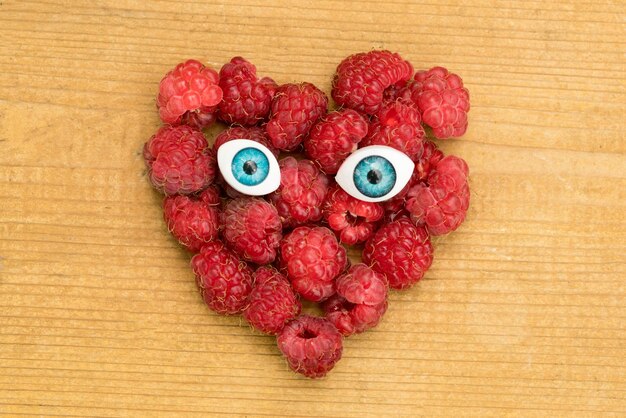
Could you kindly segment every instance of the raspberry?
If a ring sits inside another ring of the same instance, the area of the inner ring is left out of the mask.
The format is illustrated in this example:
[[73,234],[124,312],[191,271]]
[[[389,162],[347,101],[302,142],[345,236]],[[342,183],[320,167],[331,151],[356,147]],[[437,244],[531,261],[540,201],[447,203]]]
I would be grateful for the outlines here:
[[373,51],[352,55],[343,60],[337,68],[333,81],[332,96],[336,103],[342,106],[372,115],[379,111],[384,100],[385,90],[390,88],[394,90],[396,85],[400,86],[405,84],[411,77],[413,73],[413,68],[411,64],[403,59],[397,54],[382,50],[384,51]]
[[179,64],[164,76],[160,83],[157,101],[157,106],[161,120],[165,123],[174,125],[185,124],[201,129],[211,124],[215,119],[215,111],[223,96],[222,89],[218,86],[219,78],[218,73],[214,70],[204,66],[201,62],[194,60],[189,60]]
[[213,181],[217,168],[214,156],[202,132],[185,125],[173,127],[165,126],[159,129],[156,134],[152,136],[144,146],[143,154],[148,170],[148,175],[154,187],[167,195],[178,194],[187,194],[194,193],[205,188]]
[[384,220],[391,221],[400,216],[409,215],[405,208],[406,198],[409,190],[419,182],[426,180],[433,168],[445,155],[437,148],[436,144],[431,141],[425,140],[423,146],[423,151],[419,159],[415,161],[415,166],[410,180],[400,193],[389,200],[382,203],[386,212]]
[[363,261],[371,266],[371,268],[386,277],[390,287],[396,289],[405,289],[411,286],[421,279],[433,261],[433,250],[428,233],[423,227],[417,227],[408,218],[401,218],[381,227],[367,242],[362,254]]
[[217,238],[219,225],[219,215],[218,206],[220,202],[219,195],[219,191],[216,186],[211,186],[199,194],[190,196],[178,195],[166,197],[163,204],[164,212],[164,218],[169,230],[172,234],[184,247],[193,252],[198,252],[203,245]]
[[385,277],[364,264],[358,264],[351,267],[349,271],[336,280],[337,293],[324,302],[323,306],[326,316],[344,336],[360,333],[377,325],[387,309],[387,283]]
[[266,126],[266,130],[274,146],[283,151],[294,151],[300,144],[315,122],[327,112],[328,99],[325,94],[312,84],[307,82],[298,84],[287,84],[280,86],[276,92],[272,101],[270,119]]
[[281,256],[280,261],[281,268],[286,272],[295,291],[302,295],[305,299],[317,302],[324,300],[334,293],[334,279],[346,268],[348,263],[345,248],[339,244],[333,233],[328,228],[303,226],[295,229],[283,239],[280,245]]
[[219,116],[221,120],[231,124],[236,123],[246,126],[254,125],[268,116],[271,102],[277,87],[276,83],[270,78],[257,79],[256,68],[253,64],[241,57],[235,57],[222,67],[219,74],[219,85],[223,91],[223,99],[219,106]]
[[431,235],[442,235],[457,229],[464,220],[469,206],[470,194],[468,179],[469,170],[465,161],[455,156],[447,156],[436,163],[424,181],[414,186],[408,191],[406,205],[407,210],[411,213],[411,217],[416,224],[426,226]]
[[277,158],[280,152],[274,148],[264,129],[259,127],[239,127],[235,126],[222,131],[215,139],[213,146],[213,150],[216,156],[220,146],[229,141],[237,139],[248,139],[259,143],[267,147]]
[[249,295],[252,289],[252,272],[245,262],[241,261],[235,254],[218,241],[213,241],[203,246],[200,252],[192,258],[191,264],[204,301],[210,308],[218,313],[227,315],[240,313],[246,307]]
[[332,323],[325,319],[306,315],[302,315],[295,320],[287,324],[277,338],[278,347],[285,357],[291,369],[296,372],[310,378],[320,378],[325,376],[341,358],[343,347],[342,336]]
[[434,168],[444,157],[444,155],[442,151],[438,149],[437,145],[431,141],[424,141],[423,151],[421,157],[416,161],[412,180],[418,181],[422,181],[426,180]]
[[349,109],[339,110],[328,114],[315,124],[304,141],[304,146],[306,154],[319,165],[324,172],[328,174],[336,174],[341,164],[351,153],[357,149],[357,144],[367,135],[368,123],[360,114],[353,110]]
[[410,158],[415,161],[421,155],[424,137],[424,131],[422,127],[419,112],[412,106],[397,101],[383,106],[370,123],[369,130],[367,135],[360,145],[362,147],[372,145],[387,145],[405,153]]
[[310,160],[297,160],[293,157],[286,157],[279,162],[281,173],[281,185],[276,191],[269,195],[269,200],[276,206],[284,227],[292,227],[309,222],[318,222],[322,216],[321,207],[328,189],[329,180]]
[[223,237],[226,243],[238,254],[244,259],[259,264],[267,264],[273,262],[276,256],[276,252],[282,237],[282,225],[275,207],[263,199],[246,197],[232,200],[225,207],[220,216]]
[[301,310],[301,305],[298,299],[290,285],[288,279],[273,268],[269,267],[259,267],[254,274],[254,286],[249,298],[249,304],[243,314],[244,318],[255,328],[260,331],[265,333],[274,335],[280,332],[286,323],[299,315]]
[[341,242],[349,245],[353,245],[367,240],[375,230],[376,222],[381,219],[384,214],[384,209],[380,204],[371,202],[362,201],[351,196],[337,185],[334,185],[328,192],[324,205],[324,219],[329,224],[330,228],[338,234]]
[[463,87],[463,80],[457,75],[449,72],[444,67],[435,67],[427,71],[420,71],[415,74],[414,81],[410,87],[410,96],[421,112],[424,123],[432,128],[434,136],[440,139],[462,136],[466,131],[468,124],[467,114],[470,110],[469,93],[467,89]]

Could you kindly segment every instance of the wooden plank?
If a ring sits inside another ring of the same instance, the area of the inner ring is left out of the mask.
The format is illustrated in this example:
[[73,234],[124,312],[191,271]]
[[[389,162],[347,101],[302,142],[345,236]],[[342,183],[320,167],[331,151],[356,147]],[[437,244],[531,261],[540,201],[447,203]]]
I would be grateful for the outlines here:
[[[2,0],[0,12],[0,416],[347,416],[624,416],[626,412],[626,128],[626,4],[622,1],[460,1],[444,3],[432,1],[223,1],[216,4],[167,0],[152,2],[116,1]],[[154,95],[163,72],[184,58],[195,57],[217,67],[235,55],[245,56],[278,82],[311,81],[329,93],[333,69],[345,55],[375,48],[397,50],[419,69],[441,64],[462,75],[471,93],[470,129],[464,139],[442,142],[443,151],[465,157],[471,169],[472,204],[466,223],[452,235],[435,239],[435,263],[422,282],[409,291],[391,294],[389,310],[379,328],[345,341],[344,357],[328,378],[313,382],[290,373],[271,338],[254,333],[239,319],[211,314],[198,297],[186,254],[169,235],[161,219],[160,197],[145,180],[141,146],[160,124],[154,109]]]

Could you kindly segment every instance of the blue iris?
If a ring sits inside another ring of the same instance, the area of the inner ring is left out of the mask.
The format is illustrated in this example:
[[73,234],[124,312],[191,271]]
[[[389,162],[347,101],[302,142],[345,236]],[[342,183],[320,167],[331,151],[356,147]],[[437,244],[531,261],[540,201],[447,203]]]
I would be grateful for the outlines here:
[[249,148],[244,148],[237,152],[233,158],[231,168],[232,173],[237,181],[246,186],[256,186],[265,180],[269,173],[269,161],[266,155],[260,150],[256,148],[248,147]]
[[389,193],[393,188],[396,182],[396,172],[394,167],[385,157],[374,155],[362,159],[356,166],[354,171],[353,178],[354,184],[358,190],[364,195],[371,198],[376,198],[381,197]]

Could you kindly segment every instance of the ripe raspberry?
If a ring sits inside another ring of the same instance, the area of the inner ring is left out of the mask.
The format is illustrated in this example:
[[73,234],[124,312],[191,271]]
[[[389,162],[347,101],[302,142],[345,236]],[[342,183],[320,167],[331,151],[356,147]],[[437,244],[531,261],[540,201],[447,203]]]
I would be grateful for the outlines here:
[[364,264],[358,264],[351,267],[349,271],[336,280],[337,293],[324,302],[323,306],[326,316],[344,336],[360,333],[377,325],[387,309],[387,283],[385,277]]
[[286,157],[279,162],[281,173],[281,185],[276,191],[269,195],[269,199],[276,207],[285,228],[299,225],[309,222],[318,222],[322,216],[321,207],[328,189],[329,180],[310,160],[297,160],[293,157]]
[[219,216],[218,205],[220,204],[219,191],[216,186],[210,186],[197,195],[188,196],[180,195],[170,196],[166,197],[163,204],[164,212],[164,218],[169,230],[172,234],[184,247],[193,252],[198,252],[203,245],[217,238],[219,226]]
[[423,146],[423,151],[419,159],[415,160],[415,166],[410,180],[400,193],[389,200],[381,203],[386,212],[385,219],[388,223],[401,216],[409,215],[405,208],[408,191],[420,182],[425,181],[434,167],[444,156],[444,155],[432,141],[425,140]]
[[432,128],[434,136],[441,139],[462,136],[466,131],[468,124],[467,114],[470,110],[469,93],[467,89],[463,87],[463,80],[457,75],[449,72],[444,67],[435,67],[427,71],[420,71],[415,74],[414,81],[410,87],[410,96],[414,103],[419,107],[424,123]]
[[249,304],[243,314],[244,318],[255,328],[260,331],[265,333],[274,335],[280,332],[286,323],[299,315],[301,310],[301,305],[298,299],[290,285],[288,279],[273,268],[269,267],[259,267],[254,274],[254,286],[249,298]]
[[339,110],[328,114],[315,124],[304,141],[304,146],[306,154],[319,165],[324,172],[328,174],[336,174],[341,164],[351,153],[357,149],[357,144],[367,135],[368,123],[360,114],[353,110],[349,109]]
[[287,324],[277,338],[278,347],[286,358],[290,367],[294,371],[310,378],[320,378],[325,376],[341,358],[343,347],[342,336],[332,323],[325,319],[306,315],[302,315],[295,320]]
[[204,66],[201,62],[194,60],[189,60],[179,64],[164,76],[160,83],[157,101],[157,106],[161,120],[165,123],[174,125],[185,124],[201,129],[211,124],[215,119],[215,114],[216,107],[222,99],[222,89],[218,86],[219,78],[218,73],[214,70]]
[[324,203],[324,219],[329,224],[330,228],[338,234],[341,242],[349,245],[353,245],[367,240],[375,230],[376,222],[381,219],[384,214],[384,208],[378,203],[362,201],[351,196],[337,185],[335,185],[329,190]]
[[411,64],[403,59],[397,54],[386,51],[370,51],[349,56],[341,62],[337,68],[333,81],[332,96],[336,103],[342,106],[372,115],[378,112],[383,102],[385,91],[390,88],[394,90],[396,85],[400,86],[410,79],[413,73],[413,68]]
[[219,106],[219,116],[221,120],[231,124],[236,123],[246,126],[254,125],[268,116],[271,102],[277,87],[276,83],[270,78],[257,79],[256,68],[253,64],[241,57],[235,57],[222,67],[219,74],[219,85],[223,91],[223,99]]
[[164,126],[158,130],[156,134],[152,136],[144,146],[143,154],[148,170],[148,175],[154,187],[167,195],[178,194],[187,194],[194,193],[207,187],[214,179],[217,168],[215,158],[202,133],[188,126]]
[[191,264],[204,301],[209,307],[218,313],[227,315],[240,313],[246,307],[249,295],[252,289],[252,272],[245,262],[241,261],[235,254],[218,241],[213,241],[204,245],[199,253],[192,258]]
[[228,202],[220,216],[223,237],[226,243],[238,254],[244,259],[259,264],[267,264],[273,262],[276,256],[276,252],[282,237],[282,225],[278,213],[273,205],[260,198],[239,198]]
[[425,180],[411,188],[407,195],[406,208],[411,214],[412,220],[419,225],[425,225],[432,235],[440,235],[448,233],[456,229],[464,221],[469,206],[470,194],[468,179],[469,170],[465,161],[455,156],[447,156],[438,161]]
[[369,130],[367,135],[360,145],[362,147],[372,145],[386,145],[402,151],[414,161],[418,159],[422,152],[424,136],[424,131],[422,127],[419,112],[413,107],[398,101],[383,106],[370,123]]
[[287,84],[280,86],[276,92],[272,101],[270,119],[266,126],[266,130],[274,146],[283,151],[293,151],[298,147],[315,122],[327,112],[328,99],[325,94],[312,84],[307,82],[298,84]]
[[371,268],[386,277],[390,287],[396,289],[405,289],[411,286],[421,279],[433,261],[433,248],[431,244],[429,235],[423,227],[416,227],[408,218],[402,218],[381,227],[367,242],[362,254],[363,261],[371,266]]
[[444,155],[442,151],[438,149],[437,145],[433,141],[424,141],[423,152],[419,159],[415,162],[415,166],[412,181],[418,182],[426,180],[430,174],[437,165],[444,157]]
[[229,141],[237,139],[248,139],[259,143],[267,147],[277,158],[280,152],[274,148],[264,129],[260,127],[239,127],[235,126],[224,130],[216,137],[213,146],[213,150],[216,156],[220,146]]
[[334,293],[334,280],[347,266],[348,261],[345,248],[338,243],[334,234],[328,228],[303,226],[295,229],[283,239],[280,245],[280,266],[287,274],[295,291],[302,295],[305,299],[317,302],[324,300]]

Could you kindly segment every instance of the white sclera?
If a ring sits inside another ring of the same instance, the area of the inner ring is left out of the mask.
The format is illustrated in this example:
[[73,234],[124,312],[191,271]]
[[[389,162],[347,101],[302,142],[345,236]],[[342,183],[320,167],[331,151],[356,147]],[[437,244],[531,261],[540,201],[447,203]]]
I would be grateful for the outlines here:
[[[247,139],[235,139],[222,144],[219,148],[217,154],[217,160],[219,169],[225,181],[238,192],[252,196],[260,196],[268,194],[276,190],[280,185],[280,169],[277,161],[275,157],[268,148],[258,142]],[[269,171],[267,177],[259,184],[252,186],[245,185],[239,182],[232,173],[232,160],[239,151],[246,148],[254,148],[260,150],[267,157],[269,164]]]
[[[400,151],[388,146],[380,145],[372,145],[357,150],[350,155],[341,165],[335,177],[336,181],[342,189],[350,195],[360,200],[368,202],[380,202],[388,200],[400,193],[409,181],[413,172],[415,164],[407,155]],[[380,156],[388,160],[394,167],[396,174],[396,182],[390,192],[383,196],[377,197],[369,197],[360,192],[354,183],[354,172],[357,165],[360,161],[369,156]]]

